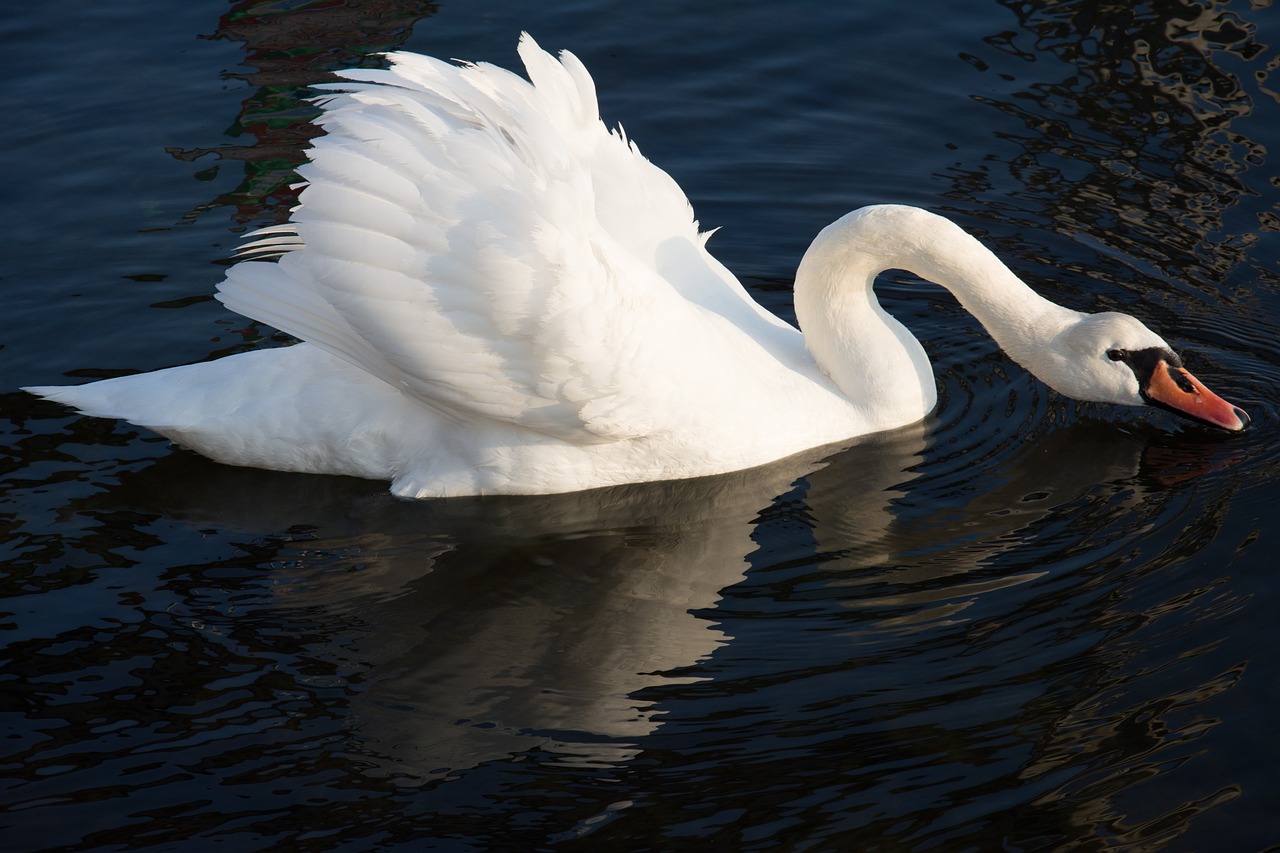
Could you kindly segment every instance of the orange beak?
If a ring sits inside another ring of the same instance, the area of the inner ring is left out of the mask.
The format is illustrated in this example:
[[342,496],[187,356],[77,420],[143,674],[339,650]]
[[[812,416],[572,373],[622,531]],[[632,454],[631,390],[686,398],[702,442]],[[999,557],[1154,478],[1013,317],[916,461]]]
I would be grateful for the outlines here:
[[1163,359],[1157,362],[1142,392],[1143,396],[1151,403],[1196,420],[1231,431],[1243,430],[1251,421],[1244,411],[1222,399],[1208,389],[1184,368],[1171,366]]

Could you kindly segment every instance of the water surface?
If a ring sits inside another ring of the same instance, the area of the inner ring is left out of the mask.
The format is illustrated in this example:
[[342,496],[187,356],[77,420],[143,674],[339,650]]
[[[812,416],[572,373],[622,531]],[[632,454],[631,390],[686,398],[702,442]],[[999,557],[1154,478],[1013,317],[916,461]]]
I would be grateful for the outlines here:
[[[0,500],[0,846],[7,850],[773,849],[1254,850],[1280,843],[1273,707],[1280,695],[1272,569],[1277,548],[1278,195],[1280,25],[1266,3],[1020,3],[696,4],[376,2],[354,3],[145,3],[16,8],[0,21],[9,120],[0,132],[8,158]],[[685,187],[718,255],[763,303],[789,319],[793,268],[814,232],[847,210],[873,201],[915,203],[947,214],[981,237],[1044,295],[1081,310],[1127,309],[1164,333],[1199,376],[1255,417],[1247,435],[1217,434],[1163,415],[1067,402],[1013,366],[945,292],[896,274],[879,285],[884,303],[925,341],[939,377],[939,410],[920,426],[724,477],[541,498],[395,502],[381,484],[219,467],[128,424],[79,417],[11,389],[147,370],[288,342],[278,332],[224,311],[211,297],[225,258],[245,231],[286,217],[313,110],[304,87],[392,47],[511,65],[522,28],[550,49],[571,48],[595,74],[603,111]]]

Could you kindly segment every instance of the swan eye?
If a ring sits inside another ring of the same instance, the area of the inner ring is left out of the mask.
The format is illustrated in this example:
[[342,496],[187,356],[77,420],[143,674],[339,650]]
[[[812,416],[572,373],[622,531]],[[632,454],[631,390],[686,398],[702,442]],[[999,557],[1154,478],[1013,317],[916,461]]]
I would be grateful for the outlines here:
[[1106,354],[1113,361],[1120,361],[1124,359],[1127,354],[1123,349],[1109,349]]

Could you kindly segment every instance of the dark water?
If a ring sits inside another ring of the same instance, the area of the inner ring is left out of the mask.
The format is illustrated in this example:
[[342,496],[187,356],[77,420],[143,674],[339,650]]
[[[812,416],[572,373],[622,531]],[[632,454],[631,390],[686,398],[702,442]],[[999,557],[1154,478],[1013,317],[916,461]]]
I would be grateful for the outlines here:
[[1255,429],[1234,438],[1148,414],[1068,403],[1013,367],[945,293],[898,276],[881,285],[886,304],[916,330],[934,356],[942,395],[937,415],[919,427],[729,477],[545,498],[399,503],[377,483],[221,468],[126,424],[80,418],[11,390],[3,393],[0,493],[0,849],[33,850],[709,849],[884,850],[1259,850],[1280,843],[1279,645],[1276,641],[1280,256],[1280,18],[1267,2],[679,3],[149,2],[22,4],[0,16],[5,112],[3,389],[153,369],[279,342],[272,331],[224,311],[210,297],[224,258],[245,230],[283,218],[308,128],[303,86],[393,46],[511,65],[519,29],[577,53],[595,73],[604,111],[686,187],[719,255],[768,306],[789,317],[791,273],[811,235],[845,210],[874,201],[910,202],[945,212],[980,235],[1044,294],[1078,309],[1129,309],[1166,334],[1199,376],[1254,416]]

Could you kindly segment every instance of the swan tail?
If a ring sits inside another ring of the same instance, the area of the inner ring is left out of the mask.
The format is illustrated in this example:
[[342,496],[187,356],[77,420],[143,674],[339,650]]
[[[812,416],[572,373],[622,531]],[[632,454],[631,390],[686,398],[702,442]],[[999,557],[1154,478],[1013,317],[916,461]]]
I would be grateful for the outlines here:
[[172,422],[171,413],[162,413],[155,391],[157,372],[121,377],[75,386],[27,386],[20,389],[42,398],[65,405],[85,415],[102,418],[126,420],[159,431]]
[[[29,386],[21,389],[37,396],[69,407],[86,416],[126,421],[149,430],[215,460],[235,464],[257,464],[264,468],[260,460],[244,461],[237,430],[226,427],[237,419],[234,406],[224,394],[210,393],[204,372],[218,361],[181,366],[97,381],[75,386]],[[223,360],[235,361],[235,356]]]
[[210,361],[72,386],[33,386],[22,389],[90,416],[124,420],[150,430],[218,462],[286,471],[351,475],[377,479],[394,479],[399,475],[394,460],[431,457],[430,449],[449,422],[367,373],[322,350],[305,343],[287,347],[250,351]]

